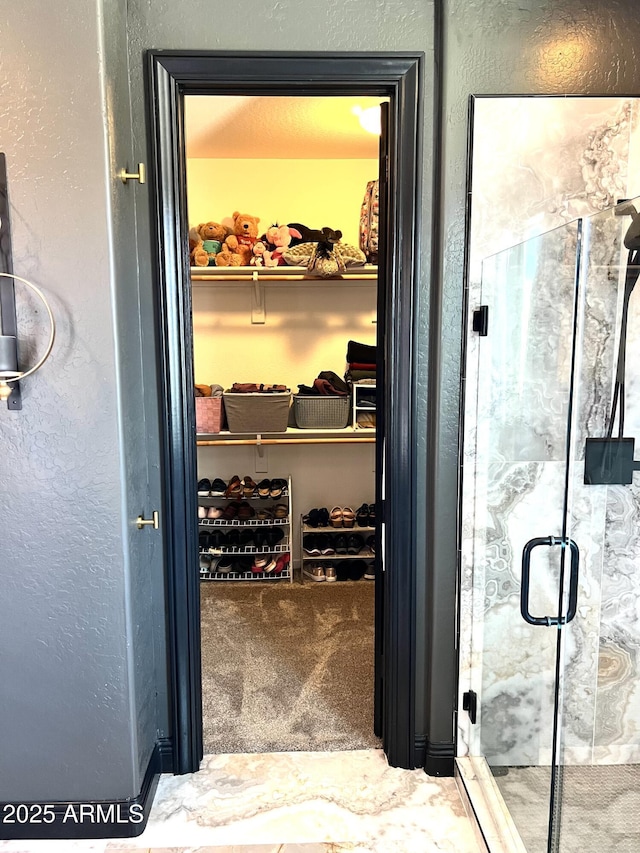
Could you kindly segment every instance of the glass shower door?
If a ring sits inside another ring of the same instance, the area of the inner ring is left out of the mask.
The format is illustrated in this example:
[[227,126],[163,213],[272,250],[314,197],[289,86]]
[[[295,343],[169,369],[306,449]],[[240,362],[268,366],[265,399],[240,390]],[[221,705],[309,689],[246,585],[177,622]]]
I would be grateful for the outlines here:
[[557,703],[561,636],[576,593],[577,555],[567,536],[567,464],[571,414],[580,223],[574,222],[495,255],[483,263],[481,304],[487,307],[487,335],[479,340],[474,531],[473,659],[478,663],[472,683],[477,696],[476,738],[471,753],[493,776],[527,852],[547,851],[557,772],[557,738],[561,725]]
[[563,630],[559,679],[560,726],[556,810],[550,850],[562,853],[636,853],[640,848],[640,471],[634,471],[634,458],[640,458],[640,291],[640,199],[585,219],[581,258],[578,338],[573,418],[568,519],[570,534],[579,544],[581,553],[578,617]]

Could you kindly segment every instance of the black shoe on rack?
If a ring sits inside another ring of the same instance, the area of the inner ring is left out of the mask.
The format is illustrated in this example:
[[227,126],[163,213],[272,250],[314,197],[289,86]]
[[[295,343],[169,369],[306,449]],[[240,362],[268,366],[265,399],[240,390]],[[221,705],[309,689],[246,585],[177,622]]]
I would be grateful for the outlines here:
[[370,525],[369,505],[367,503],[363,503],[356,511],[356,522],[357,526],[362,527],[369,527]]
[[265,531],[266,536],[267,544],[272,547],[278,544],[283,540],[285,534],[282,527],[268,527]]
[[347,553],[351,555],[356,555],[360,553],[364,546],[364,538],[359,534],[350,534],[347,539]]
[[308,554],[312,556],[319,556],[321,552],[317,542],[318,536],[315,534],[308,534],[303,537],[303,550]]
[[253,546],[254,542],[254,531],[250,529],[244,529],[239,531],[239,546],[244,547]]
[[326,556],[336,554],[332,535],[325,533],[321,534],[317,534],[316,539],[316,544],[320,551],[321,555]]
[[375,562],[368,562],[366,566],[363,577],[368,580],[376,580],[375,567]]
[[199,543],[199,547],[206,550],[210,547],[211,539],[211,534],[207,531],[200,531],[198,538]]
[[375,554],[376,550],[376,539],[375,535],[370,535],[365,541],[366,546],[371,550],[371,552]]
[[231,558],[227,556],[225,556],[220,559],[216,568],[216,571],[220,573],[228,573],[232,572],[233,568],[233,562]]
[[355,581],[359,580],[363,577],[366,567],[365,561],[361,560],[354,560],[348,562],[348,569],[349,579]]
[[227,486],[226,482],[220,478],[215,478],[211,484],[211,497],[219,497],[224,496]]
[[348,552],[347,538],[344,534],[340,534],[334,537],[334,545],[336,554],[341,555],[346,555]]
[[264,548],[268,545],[268,541],[266,533],[266,528],[254,530],[253,534],[254,546],[260,549]]
[[202,479],[198,481],[197,490],[198,496],[205,497],[209,497],[211,492],[211,487],[212,485],[209,479]]

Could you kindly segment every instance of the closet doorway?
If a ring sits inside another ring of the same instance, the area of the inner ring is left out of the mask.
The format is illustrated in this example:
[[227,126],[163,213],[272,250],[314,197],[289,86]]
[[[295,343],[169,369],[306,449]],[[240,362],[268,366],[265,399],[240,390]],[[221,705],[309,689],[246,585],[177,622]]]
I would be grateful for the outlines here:
[[184,96],[185,141],[192,297],[198,494],[203,730],[203,753],[317,751],[380,748],[374,732],[374,614],[376,563],[376,437],[378,234],[378,197],[382,98],[337,96],[204,95]]
[[[378,175],[380,176],[380,255],[373,304],[363,288],[359,322],[367,314],[377,333],[357,336],[347,322],[342,331],[345,350],[349,341],[377,346],[375,444],[352,428],[352,450],[361,455],[360,463],[341,464],[344,436],[331,445],[337,494],[342,483],[349,500],[337,502],[343,507],[362,500],[375,518],[376,546],[362,570],[376,577],[358,583],[375,587],[375,729],[393,765],[415,767],[414,683],[414,545],[407,534],[407,518],[412,518],[415,471],[407,450],[415,445],[411,405],[413,287],[415,282],[414,233],[416,225],[418,57],[251,56],[150,54],[150,83],[152,88],[164,371],[167,391],[166,482],[169,527],[168,577],[170,667],[175,684],[172,745],[175,772],[196,770],[203,751],[201,664],[213,650],[201,648],[199,577],[208,576],[206,597],[213,596],[220,617],[220,600],[229,618],[230,633],[244,617],[236,610],[246,592],[269,607],[291,609],[289,575],[294,583],[314,584],[313,567],[324,570],[326,592],[340,589],[339,581],[329,590],[327,560],[306,564],[312,555],[303,547],[311,531],[304,517],[323,502],[329,511],[334,507],[328,490],[314,490],[306,481],[316,469],[326,485],[327,474],[310,437],[300,440],[299,431],[286,424],[271,427],[282,442],[262,436],[254,425],[206,435],[200,423],[196,448],[194,385],[251,385],[240,355],[259,367],[276,364],[269,349],[286,347],[281,327],[286,313],[295,317],[295,302],[303,297],[318,299],[318,288],[284,282],[269,290],[265,267],[197,268],[186,250],[190,226],[214,219],[222,225],[231,212],[218,209],[213,194],[225,199],[231,191],[219,177],[212,195],[211,214],[206,215],[196,198],[202,186],[190,161],[189,116],[196,104],[216,103],[218,119],[225,108],[252,103],[255,112],[288,99],[307,99],[313,105],[334,97],[385,103]],[[290,357],[289,374],[274,377],[274,385],[312,384],[316,373],[337,368],[311,359]],[[280,535],[269,544],[270,572],[281,576],[257,572],[263,548],[234,540],[241,536]],[[281,203],[260,224],[300,222],[313,213],[291,216]],[[251,514],[240,525],[224,524],[218,513],[231,506]],[[288,746],[272,740],[273,748],[314,749],[309,732],[298,732],[303,741]],[[242,421],[249,398],[225,398],[228,419],[237,403]],[[246,488],[251,482],[272,484],[268,499]],[[233,473],[245,481],[223,496],[217,478],[229,489]],[[239,198],[237,210],[258,217],[263,213]],[[226,675],[221,669],[215,671],[209,699]],[[205,351],[219,348],[204,376]],[[315,220],[305,222],[311,229],[342,224]],[[239,325],[262,327],[243,340]],[[226,678],[241,677],[238,667],[231,661]],[[298,320],[308,322],[308,307],[298,306]],[[267,400],[274,412],[281,402],[275,395]],[[348,483],[361,471],[362,487]],[[345,563],[331,562],[344,578]],[[238,583],[245,571],[257,577]],[[305,351],[303,336],[293,348]]]

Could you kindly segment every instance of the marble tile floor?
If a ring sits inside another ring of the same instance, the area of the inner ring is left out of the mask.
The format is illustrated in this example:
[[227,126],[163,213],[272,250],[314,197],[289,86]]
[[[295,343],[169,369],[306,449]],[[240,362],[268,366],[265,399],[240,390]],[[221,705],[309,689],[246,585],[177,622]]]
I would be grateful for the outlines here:
[[341,752],[319,753],[304,752],[218,755],[205,756],[198,774],[161,777],[146,829],[139,838],[96,841],[0,841],[0,853],[143,853],[346,853],[431,853],[480,853],[454,779],[427,777],[422,771],[390,768],[382,750],[358,750]]

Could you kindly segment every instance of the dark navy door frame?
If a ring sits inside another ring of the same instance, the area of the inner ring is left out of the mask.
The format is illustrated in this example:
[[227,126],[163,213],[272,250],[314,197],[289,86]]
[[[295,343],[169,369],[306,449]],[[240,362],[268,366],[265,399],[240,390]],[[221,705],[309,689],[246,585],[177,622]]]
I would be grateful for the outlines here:
[[147,96],[151,133],[152,213],[156,228],[161,398],[164,402],[164,473],[167,586],[167,630],[169,657],[171,739],[175,774],[197,771],[202,755],[199,586],[197,547],[196,462],[190,279],[188,257],[183,99],[186,94],[305,95],[309,96],[370,95],[389,98],[387,239],[385,271],[384,324],[379,324],[378,343],[385,363],[383,428],[385,481],[382,518],[385,534],[385,573],[376,588],[376,628],[380,670],[377,724],[390,765],[409,768],[417,766],[415,694],[416,690],[416,543],[409,530],[416,516],[417,468],[415,463],[416,433],[414,378],[416,374],[415,320],[418,280],[421,153],[421,53],[262,53],[152,51],[148,53]]

